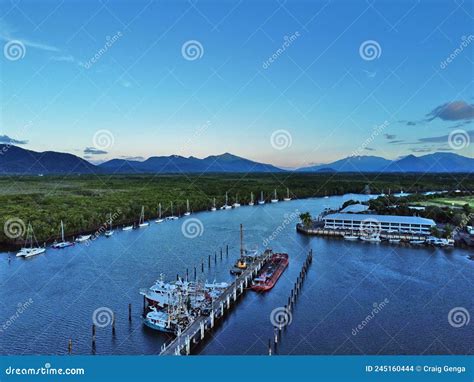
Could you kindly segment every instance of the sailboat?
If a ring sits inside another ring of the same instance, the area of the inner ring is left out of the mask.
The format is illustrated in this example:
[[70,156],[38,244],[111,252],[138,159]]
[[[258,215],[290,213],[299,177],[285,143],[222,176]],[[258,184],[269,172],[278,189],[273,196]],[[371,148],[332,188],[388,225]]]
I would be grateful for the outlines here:
[[122,230],[124,231],[128,231],[133,229],[133,225],[129,225],[127,226],[123,226]]
[[190,209],[189,201],[188,198],[186,204],[187,208],[186,213],[185,211],[184,216],[189,216],[191,214]]
[[225,204],[219,209],[223,210],[227,210],[233,208],[229,205],[228,204],[228,194],[226,191],[225,200]]
[[104,233],[105,237],[110,237],[114,234],[114,230],[112,228],[112,215],[113,214],[109,213],[109,229]]
[[291,201],[290,193],[289,192],[289,188],[287,188],[287,196],[282,200],[287,201]]
[[159,203],[158,210],[158,219],[155,220],[156,223],[161,223],[165,220],[162,217],[162,208],[161,203]]
[[88,234],[90,235],[79,235],[75,240],[75,242],[79,243],[81,242],[85,242],[90,239],[92,235]]
[[[27,258],[33,256],[38,255],[45,252],[47,250],[43,247],[39,247],[31,225],[32,224],[28,223],[26,239],[25,240],[25,244],[16,255],[18,257],[23,257]],[[33,245],[35,244],[36,246]]]
[[214,211],[212,212],[216,211],[216,200],[217,199],[213,198],[213,206],[211,207],[211,211]]
[[238,195],[236,195],[235,199],[235,203],[233,205],[234,208],[237,208],[241,206],[238,200]]
[[74,243],[73,242],[65,241],[64,232],[64,225],[62,219],[61,222],[61,242],[57,242],[53,243],[52,247],[56,249],[60,249],[68,247],[74,245]]
[[142,208],[139,220],[138,227],[141,228],[149,226],[149,223],[147,222],[145,222],[144,210],[144,206],[142,206]]
[[252,191],[251,193],[251,197],[250,201],[249,206],[254,206],[254,195]]
[[265,201],[263,195],[263,191],[261,191],[261,195],[259,201],[258,199],[258,204],[261,205],[265,204]]
[[274,198],[271,199],[271,203],[277,203],[279,201],[277,196],[277,192],[275,188],[274,193]]
[[176,220],[179,218],[176,216],[174,216],[173,206],[173,202],[171,202],[171,215],[166,218],[166,220]]

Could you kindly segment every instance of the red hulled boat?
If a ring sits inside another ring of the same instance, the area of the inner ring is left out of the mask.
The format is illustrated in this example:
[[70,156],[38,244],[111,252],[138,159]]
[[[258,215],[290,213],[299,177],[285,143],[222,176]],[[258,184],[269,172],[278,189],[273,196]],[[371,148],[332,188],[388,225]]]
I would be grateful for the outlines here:
[[274,253],[268,261],[262,268],[259,272],[256,278],[255,278],[251,287],[252,290],[262,292],[270,290],[274,286],[281,275],[289,263],[288,254],[284,253]]

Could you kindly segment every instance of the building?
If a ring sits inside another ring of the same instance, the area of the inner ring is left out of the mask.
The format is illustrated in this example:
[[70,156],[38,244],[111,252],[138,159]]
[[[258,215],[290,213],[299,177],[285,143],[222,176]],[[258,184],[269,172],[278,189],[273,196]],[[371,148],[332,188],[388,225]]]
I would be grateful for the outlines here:
[[358,230],[365,230],[369,226],[373,228],[378,226],[378,231],[382,232],[413,233],[426,235],[430,235],[430,228],[436,225],[434,221],[429,219],[411,216],[376,215],[374,214],[360,214],[336,213],[334,214],[329,214],[323,217],[324,225],[324,229],[330,229],[334,230],[341,229],[357,231]]

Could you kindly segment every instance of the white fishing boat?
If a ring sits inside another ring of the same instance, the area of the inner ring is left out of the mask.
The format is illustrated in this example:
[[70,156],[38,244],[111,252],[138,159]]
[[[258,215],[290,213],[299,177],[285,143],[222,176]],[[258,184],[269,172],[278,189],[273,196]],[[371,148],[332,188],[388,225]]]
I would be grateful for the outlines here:
[[261,192],[260,199],[258,200],[258,204],[261,205],[265,204],[264,195],[262,190]]
[[104,234],[106,238],[111,237],[114,233],[114,231],[112,227],[112,215],[113,214],[109,213],[109,225],[108,229]]
[[43,247],[39,246],[30,223],[28,223],[27,234],[25,240],[25,244],[16,255],[18,257],[23,257],[27,258],[44,253],[47,250]]
[[213,206],[211,207],[211,211],[214,211],[212,212],[216,211],[216,200],[217,199],[213,198]]
[[251,192],[251,196],[249,204],[249,206],[254,206],[254,197],[253,192]]
[[291,201],[290,193],[289,192],[289,188],[287,188],[287,196],[282,200],[285,201]]
[[124,231],[128,231],[133,229],[133,225],[129,225],[127,226],[123,226],[122,230]]
[[56,249],[60,249],[68,247],[74,245],[74,243],[72,242],[66,241],[64,235],[64,225],[62,219],[61,222],[61,242],[57,242],[53,243],[52,247]]
[[374,243],[378,243],[382,241],[378,235],[368,235],[366,236],[360,236],[360,240],[367,242]]
[[149,222],[145,222],[144,207],[143,205],[142,208],[139,220],[138,227],[141,228],[147,227],[149,226]]
[[158,218],[154,221],[157,223],[161,223],[165,220],[162,217],[162,208],[161,203],[159,203],[158,210]]
[[232,207],[235,208],[237,208],[241,206],[238,200],[238,195],[236,195],[235,199],[235,203],[233,203]]
[[233,207],[228,204],[228,193],[226,193],[225,198],[225,204],[219,208],[222,210],[228,210],[232,208]]
[[172,318],[170,314],[162,310],[158,311],[155,307],[150,307],[151,311],[147,314],[143,322],[147,326],[155,330],[170,333],[175,333],[177,326],[176,320]]
[[75,240],[75,242],[79,243],[88,241],[91,237],[93,235],[82,235],[78,236]]
[[347,240],[351,241],[358,240],[359,238],[359,236],[349,235],[344,235],[344,239]]
[[189,216],[191,213],[190,208],[189,201],[188,198],[186,204],[187,208],[186,213],[185,211],[184,216]]
[[277,203],[279,200],[277,196],[277,192],[275,188],[274,192],[274,196],[271,200],[271,203]]

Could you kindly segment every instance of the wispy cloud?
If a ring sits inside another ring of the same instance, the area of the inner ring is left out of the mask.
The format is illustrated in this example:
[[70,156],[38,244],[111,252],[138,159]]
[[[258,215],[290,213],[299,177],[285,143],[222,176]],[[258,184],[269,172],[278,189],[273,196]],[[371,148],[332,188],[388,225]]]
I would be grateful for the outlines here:
[[469,104],[464,101],[456,101],[452,102],[449,102],[439,106],[434,109],[426,115],[428,121],[431,121],[437,118],[446,121],[471,120],[474,119],[474,104]]
[[86,154],[89,158],[90,156],[91,155],[100,155],[107,154],[108,152],[104,150],[99,149],[92,147],[86,147],[84,150],[84,154]]
[[390,134],[386,133],[385,135],[384,133],[384,137],[388,140],[392,140],[396,138],[396,135],[394,134]]
[[28,140],[22,140],[14,139],[6,135],[0,135],[0,143],[7,144],[12,144],[23,145],[28,144]]

